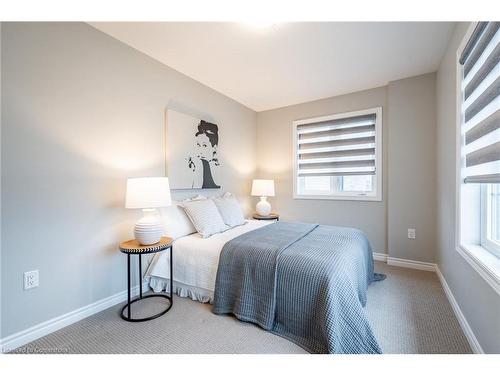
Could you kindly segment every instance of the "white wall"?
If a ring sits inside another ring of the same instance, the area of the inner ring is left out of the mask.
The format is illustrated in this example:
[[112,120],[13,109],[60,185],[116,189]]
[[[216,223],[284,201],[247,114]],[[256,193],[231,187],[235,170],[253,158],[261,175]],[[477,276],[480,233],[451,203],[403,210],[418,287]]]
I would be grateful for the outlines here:
[[[221,181],[223,189],[237,193],[248,211],[251,180],[255,171],[255,112],[185,76],[83,23],[3,23],[2,28],[2,118],[1,162],[2,170],[2,301],[2,333],[3,337],[122,291],[126,289],[126,257],[118,252],[117,243],[131,237],[131,229],[140,212],[124,209],[125,182],[128,176],[164,175],[164,108],[169,107],[216,122],[220,125],[220,157],[225,173]],[[23,271],[40,270],[40,287],[23,291]],[[174,194],[178,198],[192,193]]]
[[468,23],[461,23],[456,28],[448,48],[437,73],[437,225],[438,229],[437,244],[437,262],[452,292],[481,346],[486,353],[500,353],[500,297],[462,257],[455,249],[456,221],[456,170],[455,166],[457,121],[456,98],[456,53],[459,45],[469,25]]

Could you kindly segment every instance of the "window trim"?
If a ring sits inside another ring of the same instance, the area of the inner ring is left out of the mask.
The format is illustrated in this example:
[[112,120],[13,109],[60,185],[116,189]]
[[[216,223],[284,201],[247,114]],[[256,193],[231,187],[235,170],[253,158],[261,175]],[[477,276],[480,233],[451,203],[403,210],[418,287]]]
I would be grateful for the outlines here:
[[455,249],[467,262],[493,289],[496,293],[500,295],[500,262],[499,258],[495,257],[490,251],[479,245],[462,243],[461,213],[462,209],[461,204],[462,199],[461,193],[464,182],[463,169],[464,160],[462,152],[462,67],[459,62],[460,57],[478,22],[472,22],[457,49],[455,59],[455,70],[456,76],[455,89],[456,93],[455,104],[456,121],[455,122],[455,142],[456,148],[455,163],[455,178]]
[[[383,178],[382,159],[383,155],[382,150],[383,125],[382,110],[382,106],[356,111],[338,113],[330,115],[292,121],[292,130],[293,154],[292,158],[293,162],[293,199],[324,200],[362,201],[382,201],[382,185]],[[351,117],[359,116],[369,114],[376,114],[375,133],[375,171],[374,180],[375,194],[369,195],[361,193],[347,192],[339,192],[333,195],[306,195],[298,194],[297,185],[297,166],[298,162],[297,147],[297,126],[313,122],[327,121]]]

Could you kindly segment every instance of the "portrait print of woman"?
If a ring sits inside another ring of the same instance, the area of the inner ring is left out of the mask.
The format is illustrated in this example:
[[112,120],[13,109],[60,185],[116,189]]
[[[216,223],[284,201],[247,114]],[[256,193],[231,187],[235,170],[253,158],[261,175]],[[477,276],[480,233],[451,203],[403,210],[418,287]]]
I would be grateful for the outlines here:
[[214,180],[213,174],[212,172],[215,167],[219,166],[219,162],[217,154],[219,141],[218,128],[216,124],[211,123],[201,120],[198,125],[196,133],[194,135],[195,142],[194,146],[194,154],[189,157],[187,161],[188,166],[192,172],[193,177],[192,188],[198,188],[207,189],[220,187]]
[[221,136],[219,126],[215,123],[206,121],[194,116],[167,108],[166,115],[165,140],[166,174],[169,178],[170,188],[174,190],[197,189],[220,189],[222,184],[221,177],[222,164],[220,160],[220,144]]

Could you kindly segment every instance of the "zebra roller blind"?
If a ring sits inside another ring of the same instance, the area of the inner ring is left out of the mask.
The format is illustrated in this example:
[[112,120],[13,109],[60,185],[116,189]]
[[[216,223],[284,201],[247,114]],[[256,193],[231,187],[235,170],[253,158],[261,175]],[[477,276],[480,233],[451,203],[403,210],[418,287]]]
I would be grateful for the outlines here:
[[465,183],[500,183],[500,33],[499,28],[500,22],[479,22],[466,45],[458,62],[462,65],[462,80],[461,84],[462,96],[462,155],[465,160]]
[[337,176],[372,175],[376,174],[377,116],[380,110],[372,110],[371,113],[367,113],[351,116],[347,114],[343,117],[334,116],[330,119],[317,121],[311,120],[311,122],[303,121],[296,126],[297,177],[318,176]]

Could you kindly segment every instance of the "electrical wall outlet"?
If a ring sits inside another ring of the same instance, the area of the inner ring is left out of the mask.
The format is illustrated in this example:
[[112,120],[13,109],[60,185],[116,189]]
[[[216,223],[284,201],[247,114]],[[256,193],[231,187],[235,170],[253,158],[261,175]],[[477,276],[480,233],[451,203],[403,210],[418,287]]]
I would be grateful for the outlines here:
[[29,271],[24,273],[24,288],[25,290],[37,287],[39,286],[39,271],[37,270],[32,270],[34,271]]
[[408,228],[408,239],[415,239],[416,235],[415,230],[414,228]]

